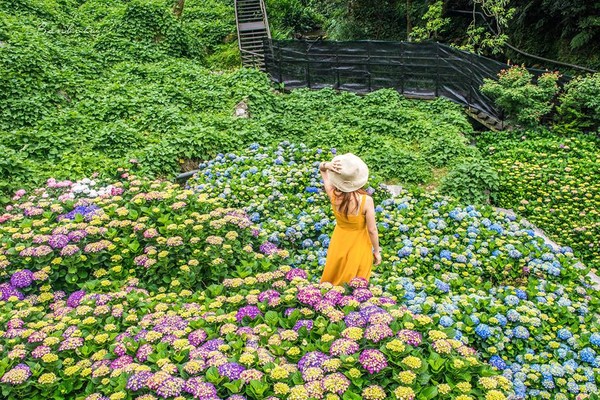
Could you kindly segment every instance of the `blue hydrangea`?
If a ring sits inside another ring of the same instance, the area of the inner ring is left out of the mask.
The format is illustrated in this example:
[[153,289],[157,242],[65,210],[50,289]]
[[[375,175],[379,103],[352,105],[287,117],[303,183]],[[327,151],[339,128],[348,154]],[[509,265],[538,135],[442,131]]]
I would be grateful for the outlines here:
[[377,205],[379,206],[375,207],[375,212],[379,213],[385,210],[384,209],[381,205]]
[[520,319],[520,315],[516,310],[512,309],[511,309],[507,312],[507,316],[508,320],[514,322],[519,320]]
[[449,217],[457,221],[461,221],[466,215],[465,213],[458,209],[455,209],[449,212]]
[[504,315],[500,314],[496,314],[494,317],[499,321],[499,325],[503,327],[506,326],[507,322],[508,322],[506,317]]
[[502,370],[506,369],[507,365],[505,361],[499,356],[497,355],[495,355],[491,357],[489,361],[489,364],[496,368],[500,370]]
[[519,251],[515,249],[508,251],[509,258],[510,257],[516,259],[518,259],[522,257],[522,253]]
[[513,329],[513,333],[516,338],[523,339],[528,339],[530,335],[530,333],[528,329],[526,327],[522,326],[518,326]]
[[452,318],[448,316],[442,316],[444,317],[440,318],[439,324],[444,327],[448,327],[452,325],[454,322]]
[[290,227],[286,229],[285,234],[286,236],[291,237],[295,236],[296,232],[296,230],[292,227]]
[[563,246],[562,248],[561,246],[560,252],[564,254],[567,253],[573,253],[573,249],[571,247],[567,246]]
[[405,299],[410,300],[414,299],[416,295],[416,293],[412,291],[407,291],[404,296]]
[[260,214],[257,212],[255,212],[250,215],[250,220],[255,223],[260,221]]
[[456,257],[456,262],[463,263],[467,263],[467,261],[468,261],[466,256],[461,254]]
[[520,289],[516,289],[516,295],[519,299],[524,300],[526,300],[528,297],[527,293],[524,290]]
[[590,337],[590,339],[589,340],[592,345],[596,346],[600,346],[600,333],[593,333]]
[[489,326],[485,324],[479,324],[475,329],[475,333],[480,337],[485,340],[491,336],[491,330]]
[[436,279],[435,282],[436,288],[440,291],[444,293],[446,293],[449,291],[450,287],[450,285],[449,284],[438,279]]
[[577,394],[579,393],[579,387],[577,383],[573,380],[570,379],[567,383],[567,389],[570,393]]
[[403,246],[397,253],[398,257],[403,258],[408,256],[412,253],[413,249],[413,247],[411,246]]
[[408,232],[409,230],[409,226],[405,224],[401,224],[400,226],[399,224],[398,230],[401,232]]
[[320,190],[316,187],[312,186],[309,186],[305,188],[305,191],[309,193],[318,193],[319,191]]
[[313,241],[310,239],[305,239],[302,243],[302,247],[304,248],[308,248],[313,246]]
[[542,382],[542,386],[547,389],[552,389],[555,387],[555,383],[554,383],[553,379],[549,378],[551,379],[543,379]]
[[563,340],[566,340],[572,337],[572,333],[566,328],[563,328],[557,331],[557,337]]
[[505,297],[504,301],[507,305],[511,306],[515,306],[519,304],[520,301],[518,297],[514,295],[509,295]]
[[451,252],[448,250],[442,250],[440,253],[440,258],[442,259],[446,259],[450,260],[451,258]]
[[595,360],[596,352],[592,349],[590,347],[586,347],[579,352],[579,357],[583,362],[587,362],[588,363],[593,364]]
[[515,393],[515,395],[521,398],[524,398],[526,395],[526,387],[522,381],[513,381],[513,389]]
[[489,229],[498,233],[498,234],[502,234],[504,230],[501,226],[495,223],[493,224],[492,224],[487,228]]

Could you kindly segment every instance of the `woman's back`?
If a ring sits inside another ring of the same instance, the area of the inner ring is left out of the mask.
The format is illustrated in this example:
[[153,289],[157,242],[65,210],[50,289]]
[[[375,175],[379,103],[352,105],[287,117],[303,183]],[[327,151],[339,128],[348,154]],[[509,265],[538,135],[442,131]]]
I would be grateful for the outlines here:
[[358,204],[352,204],[348,207],[349,211],[347,214],[342,213],[341,211],[337,209],[336,198],[334,193],[332,200],[332,206],[337,223],[338,226],[343,229],[355,230],[364,229],[366,226],[366,219],[364,211],[364,206],[366,199],[366,195],[362,194]]

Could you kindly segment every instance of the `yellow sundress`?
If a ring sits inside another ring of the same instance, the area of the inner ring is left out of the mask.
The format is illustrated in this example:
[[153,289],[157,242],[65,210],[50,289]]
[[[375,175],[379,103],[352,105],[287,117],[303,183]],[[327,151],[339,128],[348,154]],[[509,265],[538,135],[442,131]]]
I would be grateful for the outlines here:
[[368,232],[366,221],[366,217],[363,213],[366,195],[362,195],[359,211],[357,215],[344,215],[337,211],[334,202],[335,198],[333,195],[331,200],[334,213],[337,223],[331,238],[327,254],[326,262],[323,273],[321,278],[321,282],[329,282],[335,285],[340,285],[347,282],[356,277],[362,277],[368,280],[371,274],[373,262],[372,244]]

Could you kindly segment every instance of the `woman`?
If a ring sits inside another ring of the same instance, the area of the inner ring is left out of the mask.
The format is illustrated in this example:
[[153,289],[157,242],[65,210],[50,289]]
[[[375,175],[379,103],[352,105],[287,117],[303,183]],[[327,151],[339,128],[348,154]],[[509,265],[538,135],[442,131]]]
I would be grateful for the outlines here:
[[334,157],[331,162],[322,162],[319,167],[324,183],[324,188],[330,199],[337,223],[330,241],[325,267],[320,282],[329,282],[335,285],[340,285],[347,282],[356,277],[361,277],[368,280],[371,273],[372,265],[379,265],[381,261],[381,251],[379,247],[378,232],[375,220],[374,200],[361,188],[368,182],[368,167],[360,158],[353,154],[348,153]]

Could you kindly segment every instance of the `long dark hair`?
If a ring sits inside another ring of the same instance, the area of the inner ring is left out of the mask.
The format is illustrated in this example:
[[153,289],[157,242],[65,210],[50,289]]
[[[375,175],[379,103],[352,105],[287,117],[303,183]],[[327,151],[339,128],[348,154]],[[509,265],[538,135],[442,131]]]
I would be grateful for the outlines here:
[[[340,198],[341,200],[338,209],[341,214],[348,215],[348,210],[350,206],[351,199],[353,198],[355,193],[360,195],[368,193],[362,188],[356,190],[352,192],[343,192],[334,187],[334,193],[336,198]],[[360,207],[360,201],[356,204]]]

